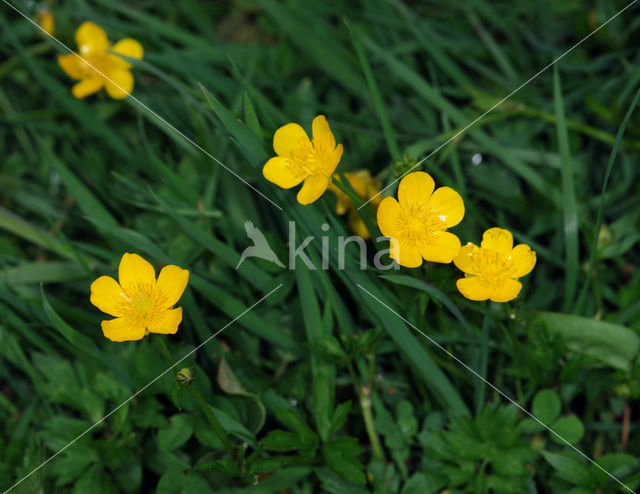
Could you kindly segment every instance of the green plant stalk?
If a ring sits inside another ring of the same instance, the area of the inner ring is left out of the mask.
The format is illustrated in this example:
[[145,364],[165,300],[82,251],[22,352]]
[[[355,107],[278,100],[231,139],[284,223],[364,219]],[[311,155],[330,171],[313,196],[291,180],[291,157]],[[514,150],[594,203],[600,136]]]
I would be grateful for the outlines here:
[[[186,385],[186,387],[198,404],[216,434],[222,442],[230,456],[235,460],[236,456],[234,450],[230,441],[208,404],[204,400],[198,391],[190,385]],[[171,366],[175,366],[176,365],[170,353],[162,336],[157,336],[156,340],[164,357]]]
[[384,456],[381,444],[377,433],[375,429],[372,408],[371,394],[372,386],[374,359],[370,356],[369,361],[370,365],[369,370],[369,377],[367,385],[361,385],[350,362],[347,364],[349,372],[352,378],[358,397],[366,429],[372,449],[374,457],[384,461]]
[[[485,304],[485,309],[484,313],[480,343],[479,373],[482,378],[487,379],[488,357],[488,346],[490,323],[490,312],[491,302],[487,301]],[[476,381],[475,396],[476,411],[479,412],[484,404],[485,400],[486,386],[485,382],[478,378]]]

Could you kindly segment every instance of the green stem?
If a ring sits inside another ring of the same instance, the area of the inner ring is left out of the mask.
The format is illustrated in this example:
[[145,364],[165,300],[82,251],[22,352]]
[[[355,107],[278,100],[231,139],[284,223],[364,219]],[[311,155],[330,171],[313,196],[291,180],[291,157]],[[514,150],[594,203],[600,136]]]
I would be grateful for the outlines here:
[[373,358],[370,358],[370,375],[367,385],[361,385],[350,362],[347,364],[349,372],[354,383],[358,397],[367,433],[368,434],[374,457],[384,461],[384,456],[381,444],[377,433],[375,429],[372,408],[371,396],[373,372],[372,373],[373,362]]
[[[479,374],[482,378],[487,379],[488,357],[488,346],[490,322],[490,312],[491,302],[487,301],[485,305],[485,309],[482,327],[482,331],[480,343],[480,351]],[[479,412],[485,403],[486,383],[477,377],[475,391],[476,412]]]
[[[185,386],[197,403],[218,437],[222,442],[230,456],[235,460],[235,453],[231,443],[227,435],[224,431],[211,408],[204,400],[199,392],[189,384],[185,384]],[[176,365],[172,357],[162,336],[157,336],[156,341],[164,357],[171,366],[175,366]]]

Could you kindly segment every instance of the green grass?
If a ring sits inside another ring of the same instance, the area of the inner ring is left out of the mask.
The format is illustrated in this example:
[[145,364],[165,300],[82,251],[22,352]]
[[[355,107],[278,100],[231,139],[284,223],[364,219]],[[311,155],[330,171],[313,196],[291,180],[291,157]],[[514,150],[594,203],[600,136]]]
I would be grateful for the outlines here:
[[[52,4],[58,39],[75,49],[74,30],[87,19],[102,25],[112,41],[132,36],[144,45],[145,59],[133,62],[136,83],[133,95],[166,123],[131,98],[118,102],[101,93],[79,101],[70,94],[72,83],[55,62],[61,47],[4,4],[0,5],[0,490],[4,492],[165,371],[169,364],[153,337],[121,345],[104,339],[99,325],[105,316],[89,303],[89,285],[100,275],[115,275],[123,252],[137,252],[158,267],[173,263],[190,270],[190,285],[179,303],[185,316],[176,335],[164,337],[172,361],[187,358],[9,492],[26,493],[343,493],[614,493],[640,489],[640,442],[637,437],[640,390],[640,254],[640,215],[638,102],[640,77],[637,7],[632,7],[417,167],[463,195],[467,214],[453,230],[463,242],[478,243],[487,227],[506,227],[537,252],[538,262],[517,300],[504,304],[471,302],[460,295],[454,282],[462,274],[452,265],[426,264],[420,268],[383,271],[372,268],[373,255],[388,244],[368,240],[369,268],[360,270],[358,249],[351,243],[342,269],[338,269],[338,238],[350,234],[347,216],[337,216],[331,191],[309,207],[297,204],[294,190],[283,190],[263,179],[262,166],[273,155],[272,134],[285,123],[298,122],[310,131],[312,118],[323,113],[345,151],[337,173],[366,168],[395,194],[395,180],[627,4],[606,0],[586,9],[580,2],[489,3],[482,0],[444,4],[382,0],[351,2],[248,0],[232,2],[122,2],[76,0]],[[322,241],[329,242],[328,269],[309,269],[299,259],[293,271],[256,258],[237,263],[248,242],[243,225],[247,219],[259,227],[282,262],[288,260],[289,222],[295,221],[298,245],[308,234],[316,237],[305,251],[316,268],[322,266]],[[184,367],[194,368],[190,393],[174,377]],[[363,208],[363,220],[376,239],[375,215]],[[480,376],[513,399],[522,410],[484,383]],[[360,206],[351,186],[339,185]],[[13,3],[33,18],[25,2]]]

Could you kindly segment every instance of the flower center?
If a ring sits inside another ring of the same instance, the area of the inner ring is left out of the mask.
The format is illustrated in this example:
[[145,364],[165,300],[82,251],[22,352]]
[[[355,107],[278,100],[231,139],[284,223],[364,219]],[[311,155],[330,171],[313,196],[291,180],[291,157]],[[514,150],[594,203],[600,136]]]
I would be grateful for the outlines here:
[[511,258],[501,253],[488,249],[481,249],[473,257],[472,261],[474,270],[489,282],[498,283],[508,277],[512,266]]
[[141,295],[137,295],[133,301],[133,308],[135,312],[138,316],[144,317],[153,309],[153,304],[148,295],[139,294]]
[[299,147],[291,152],[290,161],[289,160],[290,166],[294,169],[295,173],[307,176],[319,174],[327,174],[325,171],[325,164],[327,160],[327,151],[321,146],[315,146],[311,143],[302,143]]

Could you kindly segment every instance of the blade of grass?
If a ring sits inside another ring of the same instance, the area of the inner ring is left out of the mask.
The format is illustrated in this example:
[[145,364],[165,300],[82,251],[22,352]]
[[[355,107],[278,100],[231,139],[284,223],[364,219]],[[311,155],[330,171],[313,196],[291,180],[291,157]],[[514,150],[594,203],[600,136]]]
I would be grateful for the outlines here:
[[600,202],[597,213],[592,242],[587,273],[583,286],[573,311],[576,314],[580,314],[582,309],[588,288],[593,276],[593,272],[596,267],[597,252],[600,228],[601,227],[604,208],[604,199],[608,184],[624,133],[630,118],[640,99],[640,87],[636,92],[632,101],[618,130],[613,148],[608,160],[603,180],[602,189],[600,196]]
[[565,276],[563,310],[567,312],[573,303],[577,287],[579,265],[578,264],[578,217],[575,197],[573,164],[570,154],[568,134],[564,116],[564,107],[561,84],[557,65],[553,66],[553,81],[554,103],[556,118],[556,125],[558,141],[562,165],[561,171],[562,181],[563,217],[565,244]]
[[373,103],[375,109],[382,128],[390,155],[394,160],[400,158],[400,151],[397,142],[397,138],[390,121],[373,72],[362,47],[360,29],[356,26],[351,26],[346,19],[343,21],[347,27],[355,50],[357,55],[369,89]]

